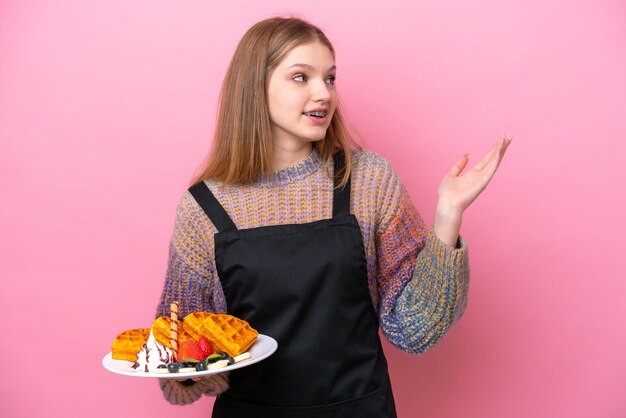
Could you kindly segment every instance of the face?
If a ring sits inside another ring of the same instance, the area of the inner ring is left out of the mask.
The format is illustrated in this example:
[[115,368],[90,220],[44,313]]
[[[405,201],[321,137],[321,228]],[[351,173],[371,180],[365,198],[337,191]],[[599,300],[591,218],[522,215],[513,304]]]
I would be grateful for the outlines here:
[[337,98],[334,85],[336,69],[331,51],[325,45],[315,42],[301,45],[291,50],[269,76],[267,96],[274,144],[279,146],[292,148],[306,145],[324,138],[336,107]]

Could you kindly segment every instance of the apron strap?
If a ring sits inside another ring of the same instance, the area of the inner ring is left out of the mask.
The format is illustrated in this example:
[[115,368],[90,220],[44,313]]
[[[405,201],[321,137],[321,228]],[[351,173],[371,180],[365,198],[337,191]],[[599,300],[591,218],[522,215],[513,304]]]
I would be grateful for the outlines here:
[[[335,177],[334,181],[333,202],[333,218],[344,215],[350,215],[350,200],[351,180],[349,177],[346,185],[342,188],[338,188],[341,178]],[[343,152],[339,152],[334,155],[334,173],[337,173],[345,167],[345,158]]]
[[201,182],[189,188],[189,191],[201,207],[218,230],[220,232],[237,229],[234,223],[227,213],[204,182]]

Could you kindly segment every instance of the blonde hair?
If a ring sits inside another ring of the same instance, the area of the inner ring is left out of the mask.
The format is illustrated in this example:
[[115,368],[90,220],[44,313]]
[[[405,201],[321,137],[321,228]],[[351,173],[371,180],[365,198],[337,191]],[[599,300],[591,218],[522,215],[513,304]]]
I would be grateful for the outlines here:
[[[253,182],[264,174],[272,176],[273,147],[272,132],[267,101],[267,84],[268,76],[279,64],[286,54],[299,45],[312,42],[318,42],[329,48],[334,58],[335,52],[329,40],[319,28],[299,18],[285,18],[277,17],[260,21],[248,30],[238,44],[224,79],[220,95],[216,127],[211,149],[193,184],[210,179],[215,179],[227,184],[243,184]],[[335,178],[341,178],[340,186],[346,185],[352,166],[351,149],[358,146],[349,134],[340,110],[337,106],[324,139],[312,143],[324,162],[330,161],[335,153],[342,152],[345,156],[345,169],[335,174]]]

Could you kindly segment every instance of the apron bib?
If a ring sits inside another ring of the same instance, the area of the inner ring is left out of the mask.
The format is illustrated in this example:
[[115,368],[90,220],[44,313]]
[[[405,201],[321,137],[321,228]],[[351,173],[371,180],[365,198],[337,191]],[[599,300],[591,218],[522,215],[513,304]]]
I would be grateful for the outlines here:
[[[215,235],[215,263],[226,300],[228,313],[246,320],[261,333],[272,337],[278,341],[278,350],[266,360],[232,372],[229,376],[230,388],[216,399],[212,418],[252,417],[257,418],[318,418],[325,417],[348,418],[362,417],[381,418],[397,417],[387,371],[387,365],[378,334],[378,323],[369,291],[364,247],[358,221],[350,211],[350,181],[343,189],[333,189],[333,218],[308,223],[270,226],[239,230],[205,184],[201,183],[190,188],[191,193],[219,231]],[[343,159],[335,157],[335,172],[343,167]]]

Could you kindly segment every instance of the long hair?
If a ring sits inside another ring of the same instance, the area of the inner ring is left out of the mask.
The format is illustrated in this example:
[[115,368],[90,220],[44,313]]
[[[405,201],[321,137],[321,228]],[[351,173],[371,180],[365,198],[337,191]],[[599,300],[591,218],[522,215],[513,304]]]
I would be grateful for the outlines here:
[[[272,132],[267,99],[267,88],[268,76],[291,50],[300,45],[311,42],[319,42],[329,48],[334,59],[336,53],[330,42],[319,28],[299,18],[283,18],[277,17],[260,21],[246,32],[237,47],[229,66],[221,89],[216,127],[211,149],[203,166],[194,180],[194,184],[206,180],[215,179],[227,184],[245,184],[255,181],[264,174],[272,176],[273,149]],[[345,169],[339,173],[335,173],[335,177],[341,178],[340,186],[345,185],[352,169],[351,147],[358,147],[350,136],[338,104],[324,139],[312,143],[324,162],[329,162],[336,152],[343,152],[345,160]]]

